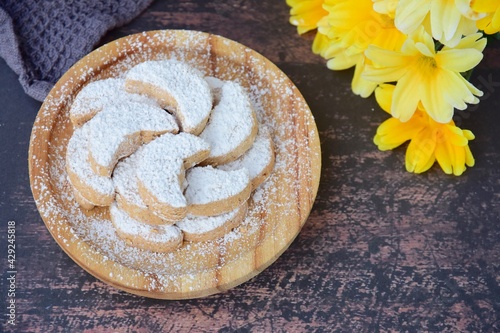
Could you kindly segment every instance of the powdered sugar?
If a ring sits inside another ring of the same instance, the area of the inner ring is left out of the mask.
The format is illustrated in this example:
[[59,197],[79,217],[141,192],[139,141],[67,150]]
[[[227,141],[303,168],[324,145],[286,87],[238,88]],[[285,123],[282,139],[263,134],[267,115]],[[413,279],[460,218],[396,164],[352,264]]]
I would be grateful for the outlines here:
[[210,166],[205,167],[195,167],[187,171],[186,177],[188,185],[185,192],[186,201],[190,205],[197,205],[211,203],[224,200],[241,193],[248,186],[250,181],[247,169],[242,169],[231,171],[226,171],[217,169]]
[[211,148],[209,159],[212,163],[218,164],[233,160],[240,156],[252,145],[257,129],[257,124],[253,108],[247,95],[243,88],[237,83],[229,81],[225,81],[220,88],[220,102],[215,106],[208,123],[206,127],[200,136],[210,144]]
[[[169,207],[178,208],[182,208],[187,206],[185,198],[183,194],[183,183],[184,171],[182,158],[171,158],[166,161],[166,163],[156,167],[151,164],[141,163],[143,167],[139,167],[137,173],[139,184],[148,192],[149,196],[155,199],[149,199],[149,205],[165,205],[168,211]],[[148,202],[148,197],[143,197]],[[158,212],[162,217],[164,215]]]
[[270,135],[269,130],[267,127],[260,125],[259,132],[252,146],[243,156],[232,162],[218,166],[219,169],[226,170],[236,170],[244,168],[248,170],[249,176],[252,181],[261,175],[268,166],[272,166],[274,161],[274,152],[272,139]]
[[224,81],[212,76],[208,76],[204,78],[207,82],[209,86],[212,93],[213,99],[213,103],[214,105],[218,104],[220,100],[221,90],[222,86],[224,85]]
[[180,221],[175,224],[184,232],[191,234],[199,235],[211,232],[212,231],[223,226],[231,220],[236,218],[238,214],[240,214],[242,210],[246,211],[247,207],[246,203],[236,208],[229,212],[220,215],[212,216],[197,216],[189,215]]
[[[94,253],[89,257],[86,251],[70,252],[86,267],[115,267],[108,275],[120,285],[138,289],[170,292],[181,289],[185,282],[199,279],[201,272],[211,272],[232,263],[259,247],[261,243],[269,239],[280,240],[275,247],[279,253],[287,244],[288,234],[278,230],[297,223],[297,187],[307,182],[309,169],[298,166],[297,161],[308,162],[301,157],[309,152],[307,139],[301,136],[317,137],[312,117],[298,118],[297,113],[308,112],[307,107],[294,87],[282,73],[277,73],[258,57],[252,56],[246,48],[245,63],[238,58],[241,50],[232,54],[213,54],[206,34],[187,32],[181,32],[185,40],[180,45],[174,34],[157,32],[129,37],[126,43],[127,51],[121,50],[124,46],[119,44],[109,53],[105,48],[96,53],[108,69],[103,73],[99,67],[80,67],[76,75],[59,88],[61,93],[47,102],[40,112],[39,117],[51,117],[55,110],[61,110],[62,127],[68,126],[69,122],[65,113],[74,93],[72,84],[102,77],[121,76],[140,61],[176,58],[202,71],[204,75],[212,75],[222,80],[235,80],[247,89],[251,103],[256,112],[259,122],[273,128],[272,136],[276,151],[276,167],[267,181],[253,192],[247,215],[240,225],[216,240],[198,243],[184,243],[180,249],[170,253],[158,253],[133,247],[119,236],[109,218],[107,209],[96,208],[91,212],[83,212],[74,201],[70,185],[66,182],[64,158],[57,158],[59,152],[49,147],[49,158],[46,166],[42,156],[45,150],[36,150],[30,156],[41,172],[32,178],[32,185],[39,210],[51,232],[61,246],[74,249],[73,244],[88,244]],[[54,146],[67,145],[67,139],[57,142],[58,132],[46,123],[35,123],[32,140],[42,141],[46,132],[53,132],[49,139]],[[121,266],[136,270],[136,274],[147,279],[142,282],[122,273]],[[300,202],[303,214],[308,214],[308,202]],[[237,269],[246,276],[245,265]],[[305,181],[301,183],[296,179],[299,174]],[[189,290],[196,290],[197,286],[193,284]],[[255,262],[263,267],[265,262]],[[311,197],[316,193],[312,188]],[[200,279],[200,289],[204,285]]]
[[110,212],[114,227],[118,230],[118,232],[129,236],[130,237],[135,237],[137,236],[143,239],[144,241],[152,243],[152,247],[166,243],[179,242],[182,240],[182,233],[178,227],[169,225],[157,226],[153,226],[137,221],[129,216],[114,203],[110,207]]
[[[68,143],[66,155],[66,167],[72,184],[85,199],[90,200],[89,191],[95,194],[94,198],[91,202],[96,205],[108,205],[114,196],[114,189],[112,180],[107,176],[100,176],[93,171],[88,158],[89,154],[87,149],[89,140],[90,129],[87,123],[80,128],[76,129]],[[101,202],[97,201],[98,198],[102,198]]]
[[93,162],[97,163],[97,170],[94,164],[94,169],[97,173],[110,175],[117,161],[121,158],[129,155],[135,151],[143,143],[146,132],[150,140],[156,135],[168,132],[177,132],[178,128],[175,119],[161,108],[135,102],[122,102],[108,106],[88,122],[90,130],[89,147],[88,147]]
[[197,129],[205,124],[212,108],[212,97],[208,84],[204,79],[202,74],[194,68],[182,62],[171,59],[160,61],[147,61],[134,66],[126,75],[126,80],[148,83],[160,91],[164,91],[175,100],[176,105],[169,105],[170,111],[176,114],[181,123],[182,130],[189,133],[198,133]]
[[70,118],[74,126],[80,126],[94,116],[104,108],[109,105],[113,105],[120,101],[128,101],[151,105],[154,106],[158,104],[155,101],[143,95],[127,93],[124,89],[124,84],[125,80],[121,78],[108,78],[106,79],[94,81],[88,84],[78,93],[73,102],[70,109]]
[[191,165],[201,162],[208,155],[209,145],[203,140],[193,135],[184,132],[177,135],[167,134],[163,135],[144,147],[141,158],[137,166],[137,175],[138,179],[148,191],[160,202],[173,207],[186,207],[187,203],[182,191],[182,182],[184,178],[184,163]]
[[116,166],[113,173],[113,182],[117,193],[124,197],[126,201],[134,203],[137,206],[147,209],[140,196],[137,184],[136,166],[140,157],[143,147],[141,147],[133,154],[127,158],[120,161]]

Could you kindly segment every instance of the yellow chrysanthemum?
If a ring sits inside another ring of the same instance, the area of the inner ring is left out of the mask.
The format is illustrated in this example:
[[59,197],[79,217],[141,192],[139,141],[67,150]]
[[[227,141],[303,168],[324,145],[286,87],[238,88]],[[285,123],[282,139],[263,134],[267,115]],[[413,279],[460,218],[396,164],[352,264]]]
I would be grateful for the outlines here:
[[367,79],[379,83],[397,82],[394,94],[394,101],[391,108],[391,115],[403,122],[410,120],[420,102],[434,120],[441,123],[448,123],[451,119],[455,108],[463,110],[467,107],[466,103],[477,104],[480,100],[475,96],[482,96],[482,92],[466,80],[461,74],[475,67],[481,60],[483,56],[482,52],[486,44],[486,39],[479,33],[465,37],[453,48],[445,47],[436,52],[433,38],[421,28],[407,39],[400,51],[389,51],[376,46],[370,46],[364,54],[372,61],[373,65],[368,65],[363,75]]
[[452,47],[456,46],[462,37],[475,33],[477,29],[475,20],[479,18],[470,9],[470,0],[400,0],[396,9],[395,24],[398,29],[406,34],[410,34],[423,26],[432,37],[445,45]]
[[[449,174],[460,175],[466,170],[466,166],[472,167],[475,162],[467,142],[474,139],[472,131],[459,129],[452,120],[445,124],[436,122],[430,118],[420,103],[410,121],[402,122],[395,118],[390,118],[380,125],[374,138],[374,143],[382,150],[389,150],[399,146],[405,142],[410,141],[406,152],[405,163],[407,171],[417,173],[426,171],[437,161],[445,173]],[[395,86],[384,83],[375,90],[375,95],[378,103],[385,111],[390,112]]]
[[318,33],[312,48],[314,52],[328,59],[327,66],[333,70],[342,70],[355,66],[355,71],[352,83],[353,92],[363,97],[369,96],[378,84],[364,79],[361,75],[368,61],[363,53],[369,45],[376,45],[387,50],[399,50],[407,36],[396,29],[393,19],[395,8],[393,4],[396,0],[360,0],[356,1],[344,0],[325,0],[324,9],[329,13],[318,22]]
[[487,34],[492,34],[496,33],[500,31],[500,1],[484,0],[472,0],[471,6],[474,11],[481,13],[486,13],[485,17],[477,21],[477,27],[482,30]]
[[287,0],[286,3],[291,7],[290,12],[290,17],[289,22],[293,25],[297,26],[297,30],[300,35],[308,31],[313,30],[317,28],[317,24],[320,19],[328,13],[322,8],[324,0]]
[[385,8],[389,9],[388,0],[381,0],[374,2],[371,0],[360,0],[356,1],[346,0],[325,0],[324,8],[329,14],[322,19],[325,23],[320,25],[319,30],[330,38],[338,40],[340,47],[344,49],[348,55],[356,55],[364,52],[369,45],[373,44],[381,46],[385,46],[389,49],[400,47],[404,38],[403,34],[395,28],[393,17],[394,12],[384,12],[380,13],[376,11],[373,6],[385,4]]

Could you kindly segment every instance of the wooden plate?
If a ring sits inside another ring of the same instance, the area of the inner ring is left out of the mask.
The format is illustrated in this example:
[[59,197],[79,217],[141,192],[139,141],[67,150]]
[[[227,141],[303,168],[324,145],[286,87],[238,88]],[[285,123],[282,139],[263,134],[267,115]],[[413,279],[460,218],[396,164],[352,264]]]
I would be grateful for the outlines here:
[[[240,44],[222,37],[196,31],[164,30],[146,32],[125,37],[100,47],[76,63],[56,84],[41,107],[32,130],[29,154],[30,183],[38,209],[48,229],[58,244],[77,264],[102,281],[131,293],[160,299],[182,299],[200,297],[227,290],[252,278],[276,260],[288,247],[300,231],[308,216],[317,192],[320,176],[321,158],[318,132],[310,110],[297,88],[274,64],[256,52]],[[82,210],[76,203],[70,189],[65,168],[66,145],[73,131],[68,111],[73,99],[83,86],[95,80],[122,75],[130,68],[143,60],[175,58],[188,62],[206,74],[225,80],[234,80],[246,87],[250,94],[260,122],[271,127],[276,150],[276,165],[269,179],[253,193],[246,218],[240,226],[215,241],[196,243],[185,242],[180,249],[172,253],[163,254],[139,250],[129,246],[117,236],[109,219],[108,208],[98,208],[91,211]]]

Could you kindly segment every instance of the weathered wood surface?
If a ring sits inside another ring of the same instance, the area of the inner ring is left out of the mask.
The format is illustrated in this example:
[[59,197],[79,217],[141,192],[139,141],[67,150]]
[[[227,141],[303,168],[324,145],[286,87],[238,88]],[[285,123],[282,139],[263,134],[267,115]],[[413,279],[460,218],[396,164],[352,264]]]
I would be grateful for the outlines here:
[[311,36],[300,37],[288,23],[288,9],[283,1],[247,1],[209,2],[198,0],[181,3],[158,1],[133,22],[108,34],[101,43],[142,30],[169,28],[195,29],[222,35],[251,47],[277,64],[300,89],[315,116],[320,134],[323,156],[322,176],[317,199],[309,218],[297,239],[275,263],[252,280],[225,293],[189,301],[159,301],[126,294],[104,284],[85,272],[62,251],[47,231],[35,206],[29,186],[27,158],[30,131],[40,104],[24,95],[15,75],[4,63],[0,61],[0,139],[2,143],[0,209],[2,260],[2,330],[6,330],[7,270],[6,258],[7,220],[16,221],[16,332],[160,332],[234,332],[350,332],[400,331],[405,332],[500,332],[500,168],[500,133],[496,125],[500,120],[500,70],[498,42],[491,44],[483,62],[473,76],[473,82],[486,93],[478,107],[458,114],[457,122],[477,135],[471,146],[476,158],[476,166],[459,178],[446,176],[436,166],[424,175],[412,175],[404,172],[404,148],[389,152],[379,152],[371,141],[376,128],[386,117],[373,100],[354,96],[350,90],[351,71],[331,72],[324,65],[324,61],[310,53]]

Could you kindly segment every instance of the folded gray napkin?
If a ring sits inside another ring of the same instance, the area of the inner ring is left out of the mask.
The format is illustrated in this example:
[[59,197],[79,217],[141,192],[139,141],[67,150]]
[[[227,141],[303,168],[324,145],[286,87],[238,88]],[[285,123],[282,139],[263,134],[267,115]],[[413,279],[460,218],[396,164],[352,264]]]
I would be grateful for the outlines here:
[[106,32],[130,21],[145,9],[154,0],[4,0],[0,0],[0,55],[19,77],[19,81],[28,95],[39,101],[43,101],[56,81],[77,61],[92,50]]

